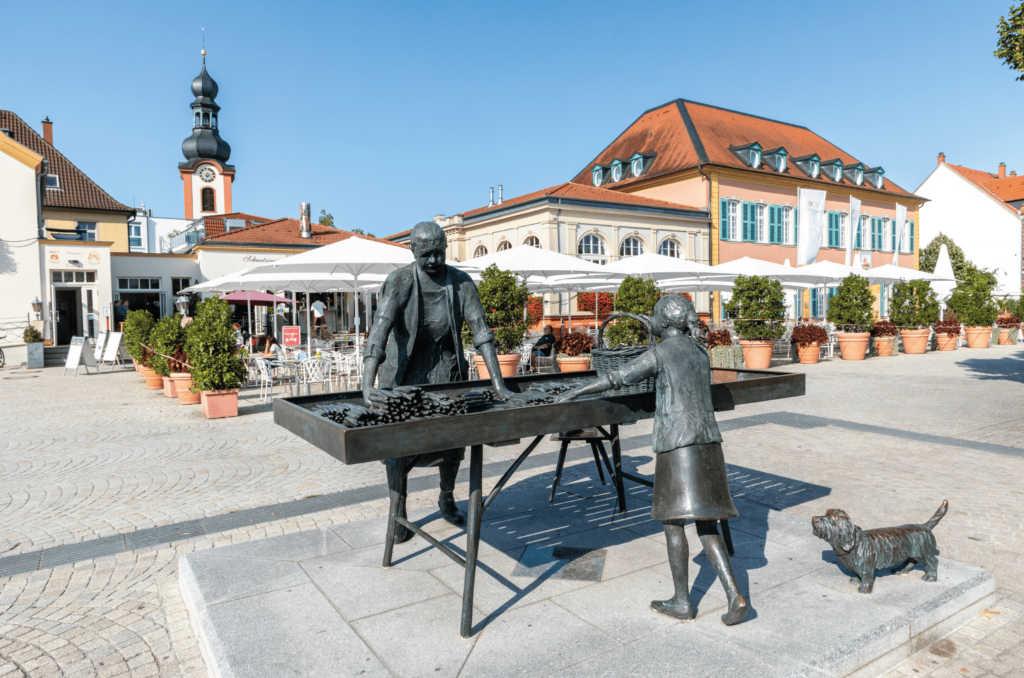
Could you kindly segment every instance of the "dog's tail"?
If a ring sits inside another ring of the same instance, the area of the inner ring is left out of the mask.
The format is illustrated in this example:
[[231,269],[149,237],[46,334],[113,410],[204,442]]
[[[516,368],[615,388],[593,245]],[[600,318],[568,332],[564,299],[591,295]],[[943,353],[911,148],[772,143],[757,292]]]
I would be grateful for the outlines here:
[[944,500],[939,508],[935,513],[924,525],[930,530],[934,528],[946,514],[948,509],[948,501]]

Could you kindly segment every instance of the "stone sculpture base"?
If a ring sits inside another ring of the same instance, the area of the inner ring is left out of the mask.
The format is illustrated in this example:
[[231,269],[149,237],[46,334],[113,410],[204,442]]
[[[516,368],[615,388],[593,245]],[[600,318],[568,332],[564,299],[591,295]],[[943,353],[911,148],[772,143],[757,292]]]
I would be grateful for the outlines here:
[[[554,504],[547,504],[547,489],[538,484],[498,501],[483,525],[473,638],[462,640],[458,635],[463,570],[418,537],[397,547],[393,568],[380,568],[385,519],[378,518],[199,552],[181,558],[180,585],[212,675],[221,677],[310,676],[448,676],[509,675],[608,676],[641,675],[876,676],[979,615],[993,599],[994,579],[987,571],[940,558],[938,583],[922,582],[920,568],[902,576],[879,575],[873,595],[860,595],[825,544],[811,535],[810,522],[742,499],[735,501],[742,517],[730,523],[736,552],[732,560],[741,590],[748,595],[753,609],[745,624],[723,627],[724,596],[691,525],[687,529],[693,563],[690,570],[698,619],[686,624],[650,611],[649,601],[668,597],[672,591],[661,525],[650,521],[642,487],[631,490],[631,513],[613,519],[614,498],[606,488],[587,479],[561,486]],[[411,516],[429,531],[462,549],[463,532],[443,527],[436,512]]]

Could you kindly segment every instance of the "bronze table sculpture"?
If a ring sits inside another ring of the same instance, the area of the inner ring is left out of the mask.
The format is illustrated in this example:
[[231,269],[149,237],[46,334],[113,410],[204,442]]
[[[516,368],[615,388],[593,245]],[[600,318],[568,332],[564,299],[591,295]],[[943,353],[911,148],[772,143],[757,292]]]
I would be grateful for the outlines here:
[[859,593],[872,593],[876,569],[893,568],[893,574],[897,574],[921,562],[925,567],[924,581],[937,582],[936,541],[932,531],[948,510],[948,502],[944,500],[933,516],[924,524],[915,524],[865,530],[854,524],[844,510],[828,509],[826,515],[812,518],[813,535],[831,544],[840,563],[856,574],[850,581],[859,582]]
[[[474,345],[483,357],[498,398],[504,400],[510,395],[503,382],[493,341],[493,332],[488,328],[475,284],[464,272],[448,267],[445,262],[446,238],[444,231],[434,222],[420,222],[413,228],[410,240],[415,262],[390,274],[381,288],[377,314],[367,340],[362,391],[368,405],[380,407],[399,395],[387,389],[399,386],[460,381],[469,378],[462,346],[461,331],[464,320],[473,332]],[[405,458],[385,460],[392,504],[397,504],[397,515],[405,518],[406,477],[412,466],[437,466],[440,478],[439,507],[443,518],[451,524],[462,525],[465,519],[456,506],[453,494],[460,463],[464,459],[465,448],[457,448]],[[390,525],[388,544],[401,543],[411,538],[412,533],[402,525]],[[379,388],[374,388],[374,380],[379,377]]]
[[745,619],[750,606],[737,587],[725,542],[717,530],[715,521],[735,518],[739,514],[731,499],[720,435],[712,405],[710,363],[707,355],[694,339],[700,321],[691,302],[680,295],[666,295],[659,300],[654,309],[652,332],[662,342],[623,367],[598,378],[591,384],[559,396],[558,402],[622,387],[656,375],[656,410],[653,431],[653,447],[656,457],[652,518],[663,522],[675,591],[674,598],[650,603],[655,611],[684,620],[694,620],[696,612],[690,601],[688,579],[689,548],[684,531],[684,520],[695,520],[702,545],[726,592],[729,608],[721,618],[725,625],[738,624]]

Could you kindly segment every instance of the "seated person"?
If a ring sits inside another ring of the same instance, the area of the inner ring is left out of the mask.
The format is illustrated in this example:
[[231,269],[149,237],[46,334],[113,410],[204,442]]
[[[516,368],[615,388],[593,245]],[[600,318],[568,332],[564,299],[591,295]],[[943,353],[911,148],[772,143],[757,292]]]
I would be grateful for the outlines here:
[[283,353],[283,349],[274,336],[269,336],[267,339],[265,349],[262,353],[263,356],[276,356]]
[[244,332],[240,323],[234,323],[233,326],[236,344],[241,347],[247,344],[251,336],[248,332]]
[[550,357],[556,340],[553,334],[553,329],[551,325],[544,325],[544,333],[533,346],[533,357]]

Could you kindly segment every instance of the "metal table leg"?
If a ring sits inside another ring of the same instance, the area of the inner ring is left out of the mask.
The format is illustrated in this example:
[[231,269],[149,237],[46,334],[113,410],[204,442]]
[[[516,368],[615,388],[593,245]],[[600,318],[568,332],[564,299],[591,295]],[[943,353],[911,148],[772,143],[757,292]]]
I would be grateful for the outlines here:
[[483,445],[473,445],[470,454],[470,491],[468,504],[466,560],[460,636],[468,639],[472,633],[473,604],[476,568],[478,556],[481,522],[483,509],[482,500],[482,471]]
[[624,481],[622,473],[621,454],[621,444],[619,430],[619,426],[613,423],[610,427],[610,440],[612,449],[612,453],[614,472],[614,482],[617,494],[617,507],[619,513],[626,513],[626,501],[624,487]]

